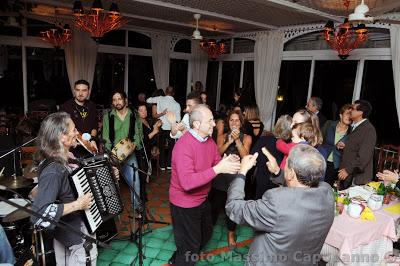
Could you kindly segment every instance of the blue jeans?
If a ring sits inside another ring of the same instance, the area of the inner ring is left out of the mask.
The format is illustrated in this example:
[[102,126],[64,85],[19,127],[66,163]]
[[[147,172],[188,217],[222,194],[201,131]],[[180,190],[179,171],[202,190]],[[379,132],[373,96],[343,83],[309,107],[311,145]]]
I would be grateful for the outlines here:
[[0,224],[0,264],[8,265],[12,265],[15,263],[15,259],[13,253],[13,251],[10,245],[4,230],[2,226]]
[[[131,155],[124,161],[122,169],[122,173],[124,178],[126,182],[129,186],[130,188],[131,198],[131,202],[133,205],[133,209],[137,210],[139,206],[140,184],[140,180],[139,176],[138,171],[133,169],[130,165],[132,165],[133,164],[137,169],[138,165],[137,159],[135,153]],[[132,189],[134,189],[135,193],[133,193]]]

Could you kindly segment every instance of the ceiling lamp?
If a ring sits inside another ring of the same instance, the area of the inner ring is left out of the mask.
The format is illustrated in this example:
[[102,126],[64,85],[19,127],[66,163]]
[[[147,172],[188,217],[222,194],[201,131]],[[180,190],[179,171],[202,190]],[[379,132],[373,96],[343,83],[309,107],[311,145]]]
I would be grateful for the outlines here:
[[40,37],[42,40],[51,44],[57,49],[61,48],[64,44],[68,43],[72,38],[72,33],[70,28],[68,24],[65,24],[63,28],[61,28],[55,27],[46,31],[41,31],[40,33]]
[[225,45],[224,41],[218,41],[214,39],[209,39],[211,40],[204,40],[200,41],[200,48],[207,53],[209,57],[213,60],[216,60],[221,54],[225,53]]
[[90,33],[92,38],[97,41],[103,37],[105,33],[115,30],[126,24],[128,20],[120,15],[119,9],[117,4],[113,2],[110,7],[109,11],[105,11],[102,5],[101,0],[94,0],[91,9],[87,12],[84,11],[81,1],[74,1],[73,12],[75,19],[75,26],[80,29],[81,29]]
[[[335,29],[333,21],[328,21],[324,28],[323,35],[324,39],[326,40],[330,47],[338,52],[338,56],[342,59],[346,59],[349,55],[352,50],[356,49],[364,42],[368,39],[368,32],[364,23],[369,21],[370,18],[365,15],[369,11],[368,6],[364,5],[364,0],[362,0],[362,3],[356,7],[354,13],[349,16],[351,22],[347,19]],[[355,28],[351,23],[359,23]],[[344,1],[346,2],[344,6],[349,7],[346,4],[349,0]]]

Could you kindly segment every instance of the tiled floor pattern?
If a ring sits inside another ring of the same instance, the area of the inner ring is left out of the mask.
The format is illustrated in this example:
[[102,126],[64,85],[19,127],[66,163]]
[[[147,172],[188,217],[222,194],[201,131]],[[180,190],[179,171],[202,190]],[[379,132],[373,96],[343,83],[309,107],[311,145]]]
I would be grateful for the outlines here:
[[[243,265],[243,255],[247,253],[248,249],[253,233],[249,227],[239,226],[236,228],[238,247],[232,251],[227,247],[227,233],[223,218],[219,220],[214,228],[212,238],[205,248],[207,254],[206,258],[195,265]],[[118,237],[111,242],[112,249],[100,249],[97,264],[101,266],[106,265],[116,266],[139,265],[138,256],[137,258],[138,250],[137,244],[129,240],[130,230],[130,220],[128,216],[131,212],[129,209],[129,191],[127,187],[122,184],[121,189],[125,206],[125,210],[116,222],[119,234]],[[165,265],[175,250],[174,240],[171,225],[167,225],[148,223],[144,229],[143,244],[143,250],[145,258],[142,265]],[[169,176],[170,172],[165,172],[158,178],[153,177],[147,186],[148,198],[147,206],[150,218],[158,221],[171,222],[168,198]],[[137,228],[133,227],[134,231]]]

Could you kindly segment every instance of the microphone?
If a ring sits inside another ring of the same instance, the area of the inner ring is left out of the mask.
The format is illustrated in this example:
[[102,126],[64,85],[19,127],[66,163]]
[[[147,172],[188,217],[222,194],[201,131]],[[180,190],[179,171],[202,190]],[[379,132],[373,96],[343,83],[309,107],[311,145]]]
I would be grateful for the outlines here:
[[86,141],[90,141],[91,139],[91,135],[88,133],[83,133],[82,135],[82,139]]

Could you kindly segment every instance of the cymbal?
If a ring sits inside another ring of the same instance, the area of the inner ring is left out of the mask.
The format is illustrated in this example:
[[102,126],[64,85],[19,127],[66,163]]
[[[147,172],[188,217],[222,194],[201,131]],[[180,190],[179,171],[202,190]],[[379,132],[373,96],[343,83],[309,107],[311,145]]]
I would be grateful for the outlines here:
[[30,216],[27,212],[20,210],[15,210],[15,211],[5,216],[2,220],[4,222],[13,222],[26,218]]
[[9,177],[2,179],[0,179],[0,185],[3,185],[11,189],[16,189],[23,188],[27,187],[33,183],[33,180],[31,179],[26,179],[25,177],[21,176],[18,176],[14,177]]

